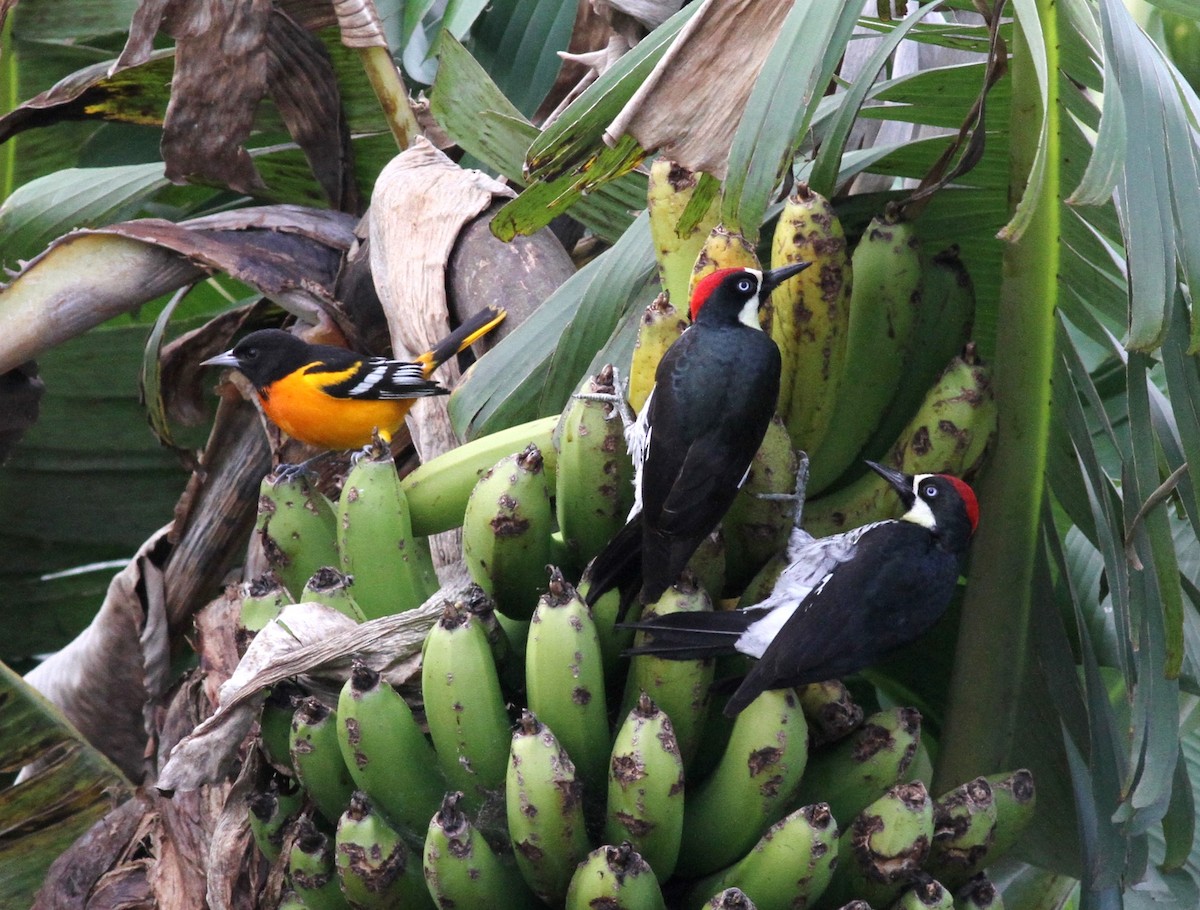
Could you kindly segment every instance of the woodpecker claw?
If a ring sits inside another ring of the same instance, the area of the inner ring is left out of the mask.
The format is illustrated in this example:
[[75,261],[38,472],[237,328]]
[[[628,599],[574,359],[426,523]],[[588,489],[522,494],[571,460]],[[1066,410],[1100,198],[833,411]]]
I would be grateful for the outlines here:
[[611,419],[615,416],[619,416],[626,431],[632,426],[636,418],[627,401],[627,381],[621,381],[618,370],[614,365],[612,369],[614,393],[596,392],[575,392],[572,397],[579,400],[594,401],[611,405],[613,410],[605,419]]

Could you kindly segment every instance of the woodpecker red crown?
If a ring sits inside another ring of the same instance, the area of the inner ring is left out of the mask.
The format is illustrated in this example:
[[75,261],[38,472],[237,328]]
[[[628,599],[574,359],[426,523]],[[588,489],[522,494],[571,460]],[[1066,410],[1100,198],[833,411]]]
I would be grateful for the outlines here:
[[740,268],[723,268],[710,273],[698,281],[692,293],[689,306],[690,318],[695,321],[697,314],[710,297],[718,285],[730,274],[742,272],[747,270]]
[[979,508],[977,499],[971,487],[961,479],[950,475],[941,475],[948,479],[956,489],[963,501],[971,525],[972,533],[976,530],[979,518]]

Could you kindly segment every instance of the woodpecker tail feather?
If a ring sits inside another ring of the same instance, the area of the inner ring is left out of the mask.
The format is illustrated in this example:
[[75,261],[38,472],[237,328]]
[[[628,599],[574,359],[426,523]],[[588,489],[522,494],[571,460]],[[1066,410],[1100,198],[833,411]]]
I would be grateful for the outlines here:
[[605,593],[615,588],[620,591],[621,599],[617,620],[622,620],[642,584],[642,516],[639,512],[621,529],[594,559],[586,570],[590,583],[586,599],[588,606],[593,606]]
[[492,306],[488,306],[471,316],[448,335],[442,339],[429,351],[419,356],[416,360],[425,365],[425,375],[428,376],[442,364],[468,347],[503,321],[507,315],[504,309]]
[[621,626],[648,633],[652,636],[648,643],[639,645],[625,651],[625,655],[647,654],[678,660],[711,658],[736,653],[735,644],[756,617],[744,611],[706,611],[673,613],[648,618],[639,622]]

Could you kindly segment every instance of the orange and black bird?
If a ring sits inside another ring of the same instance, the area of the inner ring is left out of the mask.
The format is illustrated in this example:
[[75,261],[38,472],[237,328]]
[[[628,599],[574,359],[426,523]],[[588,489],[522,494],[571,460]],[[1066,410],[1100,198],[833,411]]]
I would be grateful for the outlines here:
[[267,417],[291,438],[325,450],[345,450],[370,445],[376,432],[386,441],[400,428],[415,399],[450,392],[430,378],[435,369],[497,326],[506,316],[504,309],[488,307],[471,317],[431,349],[410,362],[362,355],[337,346],[310,344],[283,330],[271,329],[255,331],[240,340],[231,350],[203,361],[202,366],[227,366],[242,372],[255,388],[262,408]]

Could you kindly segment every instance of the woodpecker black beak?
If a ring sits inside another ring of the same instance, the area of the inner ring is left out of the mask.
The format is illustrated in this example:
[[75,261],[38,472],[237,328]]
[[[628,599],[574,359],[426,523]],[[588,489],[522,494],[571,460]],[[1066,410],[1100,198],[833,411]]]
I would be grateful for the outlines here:
[[771,292],[789,278],[797,274],[810,266],[811,262],[799,262],[764,272],[759,290],[759,300],[765,300]]
[[239,365],[238,360],[231,350],[205,360],[200,363],[201,367],[214,366],[220,366],[237,368]]
[[916,499],[914,488],[914,477],[897,470],[887,467],[867,459],[866,464],[883,478],[896,490],[906,509],[910,508]]

